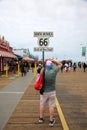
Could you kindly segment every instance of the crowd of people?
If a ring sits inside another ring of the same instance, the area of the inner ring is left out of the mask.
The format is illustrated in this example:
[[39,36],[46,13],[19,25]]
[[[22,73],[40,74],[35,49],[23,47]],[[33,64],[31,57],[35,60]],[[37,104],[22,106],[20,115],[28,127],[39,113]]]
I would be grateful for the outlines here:
[[[22,60],[18,62],[15,61],[12,61],[8,63],[9,67],[9,72],[13,72],[14,74],[17,73],[18,69],[18,64],[19,62],[21,74],[23,76],[25,76],[27,72],[31,69],[33,73],[34,71],[35,63],[37,67],[37,73],[40,73],[40,69],[41,69],[43,65],[42,66],[42,62],[36,62],[32,61],[31,63],[27,61],[23,60]],[[61,61],[62,65],[61,70],[61,72],[67,72],[74,71],[74,73],[77,69],[78,68],[83,69],[83,72],[85,72],[87,67],[87,63],[83,62],[80,62],[76,63],[78,62],[66,61]]]
[[28,71],[29,73],[30,65],[26,60],[25,62],[24,60],[20,62],[20,64],[21,76],[25,76],[27,73]]
[[66,72],[70,72],[72,69],[74,72],[78,69],[77,68],[83,69],[84,73],[85,72],[87,67],[87,63],[83,62],[77,62],[79,63],[75,62],[67,61],[69,62],[62,62],[63,66],[61,68],[61,72],[65,71]]

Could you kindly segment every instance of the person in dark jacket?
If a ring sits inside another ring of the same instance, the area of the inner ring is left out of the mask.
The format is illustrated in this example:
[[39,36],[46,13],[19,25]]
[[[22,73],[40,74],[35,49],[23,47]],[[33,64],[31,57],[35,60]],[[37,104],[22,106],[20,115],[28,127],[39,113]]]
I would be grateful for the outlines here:
[[21,73],[22,78],[24,75],[25,77],[25,65],[23,60],[20,65]]
[[40,63],[37,68],[37,73],[40,74],[42,67],[42,65]]
[[84,73],[87,66],[85,62],[83,64]]
[[34,72],[35,63],[33,61],[31,64],[32,72]]

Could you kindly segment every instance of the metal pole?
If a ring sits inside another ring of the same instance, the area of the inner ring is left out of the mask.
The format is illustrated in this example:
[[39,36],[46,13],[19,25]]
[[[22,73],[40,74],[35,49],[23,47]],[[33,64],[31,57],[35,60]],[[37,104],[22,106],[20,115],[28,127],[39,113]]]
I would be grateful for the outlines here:
[[43,66],[44,68],[44,49],[42,52],[42,56]]

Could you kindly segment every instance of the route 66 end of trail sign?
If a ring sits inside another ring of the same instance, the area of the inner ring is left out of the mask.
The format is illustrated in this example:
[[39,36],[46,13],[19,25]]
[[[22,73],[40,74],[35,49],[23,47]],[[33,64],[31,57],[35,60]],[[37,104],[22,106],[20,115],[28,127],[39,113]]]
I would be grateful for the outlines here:
[[53,32],[34,32],[34,37],[37,37],[38,39],[38,43],[39,47],[34,47],[34,51],[53,51],[53,48],[52,47],[48,47],[49,43],[49,38],[52,37],[53,37]]

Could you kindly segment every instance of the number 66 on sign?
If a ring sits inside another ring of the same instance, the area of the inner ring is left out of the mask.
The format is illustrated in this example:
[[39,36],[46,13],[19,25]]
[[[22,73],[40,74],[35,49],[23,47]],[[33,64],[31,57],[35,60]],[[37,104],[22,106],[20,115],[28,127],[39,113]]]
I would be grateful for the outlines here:
[[49,38],[44,38],[46,37],[42,38],[38,38],[38,45],[41,47],[47,47],[49,43]]

